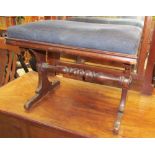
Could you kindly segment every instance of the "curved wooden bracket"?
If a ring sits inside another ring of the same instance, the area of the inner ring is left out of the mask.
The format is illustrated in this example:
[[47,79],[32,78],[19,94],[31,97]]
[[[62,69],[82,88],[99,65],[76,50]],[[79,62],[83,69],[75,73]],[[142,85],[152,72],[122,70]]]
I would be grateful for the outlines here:
[[30,108],[36,104],[37,104],[37,102],[45,96],[50,90],[55,88],[56,86],[60,85],[60,82],[58,81],[54,81],[51,83],[48,79],[48,74],[47,70],[43,67],[45,65],[43,65],[45,61],[45,56],[41,51],[36,53],[36,51],[32,50],[33,54],[36,56],[37,62],[38,78],[39,76],[38,83],[38,87],[37,87],[35,96],[34,96],[27,102],[26,103],[24,106],[25,110],[30,110]]

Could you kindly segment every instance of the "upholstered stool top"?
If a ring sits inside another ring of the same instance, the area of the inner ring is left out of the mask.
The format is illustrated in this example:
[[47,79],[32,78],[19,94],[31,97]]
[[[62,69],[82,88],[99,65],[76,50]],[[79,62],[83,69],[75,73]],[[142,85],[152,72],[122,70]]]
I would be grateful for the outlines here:
[[33,23],[31,23],[23,25],[13,26],[8,29],[8,37],[10,38],[21,39],[32,41],[36,41],[57,44],[66,45],[76,47],[94,49],[115,52],[130,54],[136,54],[138,50],[142,29],[138,27],[129,25],[122,25],[104,24],[90,23],[71,21],[54,20],[56,21],[47,20],[49,21],[41,21]]
[[111,18],[95,17],[84,16],[80,16],[78,17],[71,17],[67,20],[73,21],[84,22],[93,23],[108,24],[123,25],[129,25],[136,26],[142,28],[144,25],[144,18],[143,20],[141,19],[123,18]]

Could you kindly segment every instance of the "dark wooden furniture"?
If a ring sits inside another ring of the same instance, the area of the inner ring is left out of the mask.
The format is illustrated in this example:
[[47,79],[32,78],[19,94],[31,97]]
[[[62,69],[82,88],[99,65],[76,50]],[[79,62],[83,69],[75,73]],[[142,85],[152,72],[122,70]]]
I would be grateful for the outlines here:
[[67,18],[67,16],[44,16],[44,19],[47,20],[59,20],[57,19],[66,20]]
[[[127,92],[132,81],[132,80],[139,78],[143,74],[144,62],[145,61],[148,48],[148,44],[150,39],[150,27],[152,19],[151,17],[146,17],[142,36],[138,54],[126,54],[122,53],[97,50],[70,46],[57,44],[48,43],[14,38],[7,38],[7,44],[9,45],[18,46],[23,49],[28,49],[33,52],[36,57],[38,65],[37,64],[39,78],[38,87],[36,91],[36,95],[30,100],[24,106],[26,110],[30,110],[32,106],[36,105],[40,99],[41,99],[52,89],[53,89],[61,83],[58,81],[54,81],[51,83],[48,79],[48,74],[50,73],[54,76],[59,73],[64,74],[68,74],[81,77],[86,80],[84,81],[89,81],[93,80],[93,82],[100,83],[104,81],[115,81],[119,83],[122,88],[122,91],[120,103],[116,120],[114,124],[114,133],[118,133],[120,127],[122,116],[124,112],[125,104],[126,102]],[[60,57],[62,53],[77,56],[85,60],[90,61],[97,61],[102,65],[104,61],[115,62],[120,64],[122,68],[121,70],[105,68],[103,67],[95,67],[84,63],[83,61],[78,64],[70,63],[61,61]],[[50,55],[50,60],[47,60],[47,55]]]
[[10,81],[14,80],[16,72],[16,66],[17,58],[18,48],[12,48],[12,50],[8,50],[7,45],[5,43],[5,38],[0,38],[0,86],[4,86],[3,85],[8,83]]

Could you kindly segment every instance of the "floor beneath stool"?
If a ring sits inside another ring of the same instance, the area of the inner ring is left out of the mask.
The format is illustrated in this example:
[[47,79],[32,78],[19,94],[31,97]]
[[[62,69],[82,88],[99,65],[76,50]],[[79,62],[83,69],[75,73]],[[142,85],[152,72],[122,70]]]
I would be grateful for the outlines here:
[[37,85],[37,73],[33,72],[29,72],[29,73],[19,78],[0,88],[0,112],[9,114],[16,117],[23,118],[26,120],[40,124],[50,127],[54,127],[63,130],[81,135],[84,137],[155,137],[155,95],[151,96],[144,96],[138,93],[133,91],[129,91],[127,103],[119,135],[113,135],[112,131],[115,118],[116,117],[117,109],[119,103],[121,90],[120,89],[96,84],[92,84],[75,80],[59,77],[61,84],[59,87],[52,91],[45,97],[40,101],[38,105],[29,112],[25,112],[23,108],[24,103],[34,95],[34,92]]

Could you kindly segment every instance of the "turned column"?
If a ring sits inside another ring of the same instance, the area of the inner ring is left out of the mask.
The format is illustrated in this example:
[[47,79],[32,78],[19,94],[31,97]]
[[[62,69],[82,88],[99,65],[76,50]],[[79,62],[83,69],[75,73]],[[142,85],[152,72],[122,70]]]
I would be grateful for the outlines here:
[[132,81],[131,74],[131,66],[129,65],[125,65],[125,67],[124,76],[120,77],[120,82],[122,86],[122,90],[120,104],[119,104],[117,116],[114,124],[114,128],[113,130],[115,134],[118,134],[120,128],[121,122],[125,108],[126,104],[127,95],[129,87]]

